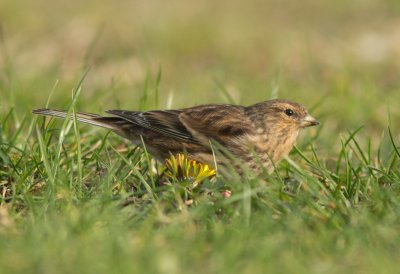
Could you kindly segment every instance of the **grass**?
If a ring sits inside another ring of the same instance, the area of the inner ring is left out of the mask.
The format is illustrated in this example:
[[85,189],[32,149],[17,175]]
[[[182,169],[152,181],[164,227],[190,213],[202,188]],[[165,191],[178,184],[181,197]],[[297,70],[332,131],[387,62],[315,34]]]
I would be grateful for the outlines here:
[[[94,1],[76,2],[67,7],[61,3],[40,1],[35,5],[7,0],[0,14],[2,30],[0,66],[0,273],[276,273],[397,273],[400,254],[400,186],[399,83],[395,72],[399,66],[396,28],[399,6],[396,1],[372,1],[350,5],[345,0],[326,3],[309,0],[299,5],[294,3],[225,1],[218,3],[208,1],[192,4],[176,0],[168,4],[160,1],[155,4],[122,3],[118,6],[107,6]],[[258,177],[251,173],[245,179],[235,176],[228,180],[218,177],[194,187],[190,182],[175,181],[159,186],[162,164],[156,167],[150,156],[114,134],[70,121],[45,120],[30,115],[31,109],[47,106],[77,111],[101,112],[112,108],[143,109],[181,107],[210,102],[249,104],[277,96],[303,102],[322,123],[320,127],[303,132],[296,147],[271,175]],[[233,195],[227,198],[221,193],[228,187]],[[43,10],[52,10],[47,16],[43,16]]]
[[[266,178],[251,178],[244,180],[235,176],[230,182],[221,178],[202,184],[202,191],[193,191],[187,183],[177,182],[159,187],[154,182],[158,175],[153,172],[147,155],[113,135],[94,134],[88,130],[78,131],[75,121],[45,124],[29,117],[18,124],[12,112],[3,119],[2,147],[0,240],[1,244],[0,256],[4,273],[23,272],[111,272],[180,273],[189,269],[194,272],[262,272],[280,269],[285,272],[332,272],[353,271],[358,272],[395,271],[397,266],[399,237],[399,160],[398,145],[389,128],[387,134],[391,142],[382,145],[382,153],[371,152],[371,146],[364,147],[356,140],[360,129],[349,133],[342,140],[342,148],[335,157],[336,163],[329,167],[309,143],[295,149],[290,158],[280,166],[278,173]],[[234,194],[228,198],[223,198],[220,191],[228,186]],[[21,143],[26,137],[30,142]],[[187,200],[194,200],[189,206]]]

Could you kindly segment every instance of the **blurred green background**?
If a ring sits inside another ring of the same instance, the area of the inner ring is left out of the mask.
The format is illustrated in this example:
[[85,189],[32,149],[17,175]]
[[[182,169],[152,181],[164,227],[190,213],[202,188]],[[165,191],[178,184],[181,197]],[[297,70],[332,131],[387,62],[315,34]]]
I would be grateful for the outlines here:
[[58,83],[50,105],[61,108],[66,106],[84,68],[90,68],[78,106],[81,111],[101,111],[112,108],[138,109],[147,76],[155,78],[160,68],[162,72],[159,104],[150,108],[182,107],[204,103],[228,103],[221,89],[225,89],[236,103],[250,104],[276,96],[300,102],[313,109],[313,114],[323,121],[321,145],[329,148],[337,142],[336,136],[346,130],[364,126],[363,135],[378,139],[389,123],[389,113],[392,120],[391,126],[396,128],[399,117],[400,84],[399,77],[400,55],[400,3],[394,0],[324,1],[311,0],[301,1],[177,1],[16,1],[2,0],[0,12],[1,36],[0,76],[1,110],[3,114],[13,106],[21,113],[29,113],[31,109],[43,106],[53,86]]

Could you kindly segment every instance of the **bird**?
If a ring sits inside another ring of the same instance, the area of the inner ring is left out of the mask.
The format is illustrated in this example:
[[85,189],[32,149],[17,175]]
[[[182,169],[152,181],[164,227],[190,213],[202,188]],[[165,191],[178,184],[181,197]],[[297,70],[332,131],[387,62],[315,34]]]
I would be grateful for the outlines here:
[[[189,159],[214,166],[224,161],[216,160],[214,145],[220,147],[234,158],[252,170],[260,171],[262,169],[272,174],[277,163],[289,153],[294,146],[300,130],[307,127],[319,125],[319,121],[312,117],[303,105],[292,101],[280,99],[272,99],[247,106],[228,104],[208,104],[179,109],[140,111],[118,110],[106,110],[107,116],[81,112],[76,113],[76,119],[81,122],[109,129],[121,136],[130,140],[136,145],[146,147],[147,151],[157,159],[161,161],[179,153],[185,153]],[[65,111],[45,108],[33,110],[33,114],[63,118],[73,119],[73,116]]]

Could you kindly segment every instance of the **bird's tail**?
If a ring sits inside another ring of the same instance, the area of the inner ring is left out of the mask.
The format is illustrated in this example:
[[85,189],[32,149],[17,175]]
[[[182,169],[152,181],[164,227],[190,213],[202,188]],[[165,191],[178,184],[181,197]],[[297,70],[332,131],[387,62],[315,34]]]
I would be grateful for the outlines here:
[[[121,121],[121,119],[116,117],[106,117],[95,114],[87,113],[76,113],[76,117],[79,122],[81,122],[97,126],[114,130],[118,130],[117,124]],[[64,119],[67,117],[68,113],[65,111],[49,109],[37,109],[32,111],[33,114],[37,114],[39,115],[55,117],[59,118]],[[68,119],[72,120],[74,119],[72,114],[70,114]]]

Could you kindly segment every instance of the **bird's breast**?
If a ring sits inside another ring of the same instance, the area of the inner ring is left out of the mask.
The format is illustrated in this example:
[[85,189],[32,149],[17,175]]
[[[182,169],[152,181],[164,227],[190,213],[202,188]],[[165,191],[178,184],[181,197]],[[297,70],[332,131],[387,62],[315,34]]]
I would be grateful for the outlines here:
[[265,167],[269,170],[273,167],[272,163],[276,164],[285,156],[290,152],[294,145],[298,136],[299,130],[291,130],[287,128],[282,128],[282,129],[266,133],[247,136],[249,147],[252,151],[256,153],[258,158],[259,158]]

